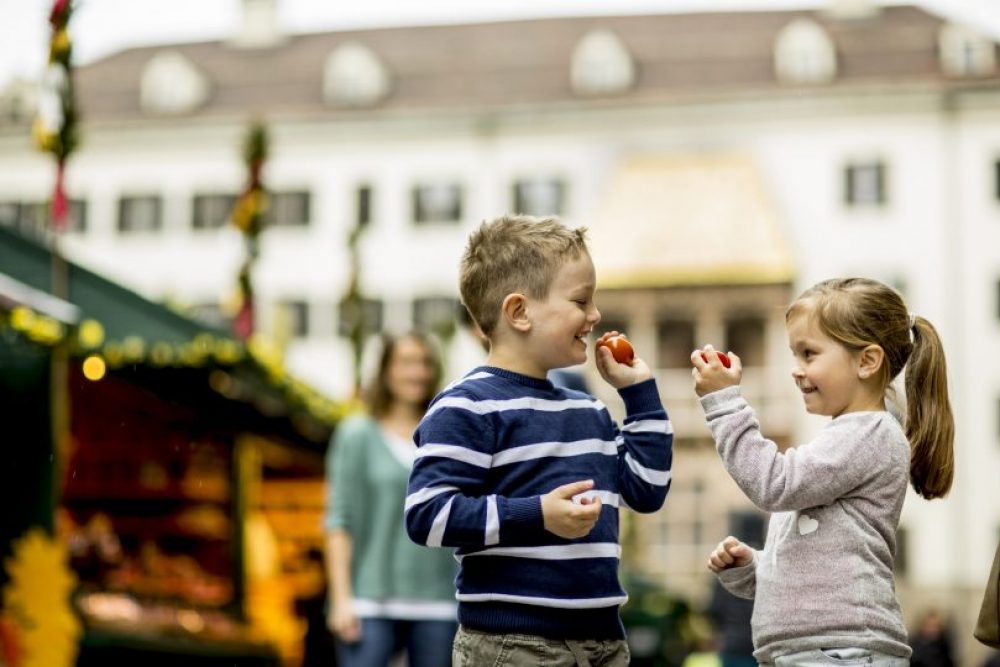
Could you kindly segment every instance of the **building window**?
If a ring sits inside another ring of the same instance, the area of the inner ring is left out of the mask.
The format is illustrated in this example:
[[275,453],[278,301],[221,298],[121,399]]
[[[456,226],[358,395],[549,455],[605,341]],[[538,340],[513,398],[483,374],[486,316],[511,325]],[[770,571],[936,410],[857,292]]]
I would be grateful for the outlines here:
[[22,202],[19,212],[18,228],[24,232],[29,233],[42,233],[49,228],[51,222],[50,203],[43,201],[36,201],[34,202]]
[[[27,235],[36,236],[43,236],[51,227],[51,208],[48,201],[28,202],[6,201],[0,203],[0,225],[16,229]],[[86,230],[87,220],[87,204],[85,200],[71,199],[69,203],[69,207],[65,231],[72,233],[81,233]]]
[[513,211],[517,213],[541,217],[562,215],[564,206],[565,185],[560,179],[519,180],[513,185]]
[[419,185],[413,188],[413,220],[417,223],[444,222],[459,222],[462,218],[462,187],[457,184],[436,184],[432,185]]
[[782,29],[775,42],[774,51],[775,72],[779,80],[789,83],[822,83],[830,81],[836,76],[837,68],[836,50],[833,43],[826,31],[817,23],[808,19],[796,19]]
[[459,322],[460,304],[457,299],[450,297],[422,297],[414,300],[413,305],[413,324],[417,330],[435,333],[445,338],[454,332]]
[[597,329],[594,332],[595,338],[600,335],[606,332],[616,331],[628,335],[628,323],[626,319],[612,315],[603,315]]
[[766,365],[766,324],[763,318],[755,317],[743,317],[730,320],[725,324],[727,350],[731,350],[740,357],[743,367],[762,367]]
[[999,320],[1000,318],[1000,281],[998,281],[996,285],[996,296],[997,300],[996,305],[997,310],[996,315]]
[[585,35],[577,44],[572,55],[570,76],[573,90],[580,95],[593,95],[612,94],[624,92],[631,88],[635,81],[635,65],[632,57],[625,45],[617,35],[607,30],[595,30]]
[[997,423],[996,425],[998,437],[1000,437],[1000,399],[998,399],[997,402],[997,414],[996,412],[997,419]]
[[660,368],[689,368],[691,364],[690,358],[692,352],[695,348],[695,329],[693,321],[676,319],[668,319],[659,321],[658,328],[658,364]]
[[372,187],[369,185],[360,185],[356,191],[356,227],[365,227],[371,222],[372,216]]
[[308,302],[298,300],[289,300],[279,303],[278,321],[275,328],[281,333],[293,338],[303,338],[308,337],[310,330],[310,311]]
[[144,232],[158,231],[162,226],[161,211],[162,205],[161,198],[157,196],[127,196],[119,199],[118,214],[118,231],[123,233]]
[[49,208],[46,202],[25,202],[9,201],[0,203],[0,225],[15,229],[20,233],[33,238],[44,238],[49,218]]
[[311,198],[309,191],[288,191],[284,192],[275,192],[269,196],[269,206],[267,216],[268,226],[277,227],[294,227],[307,226],[310,221]]
[[17,201],[0,201],[0,226],[9,227],[16,227],[18,222],[20,205]]
[[69,210],[66,231],[76,233],[84,233],[87,229],[87,203],[85,200],[71,199],[69,202]]
[[338,308],[338,335],[350,338],[356,327],[360,326],[362,334],[366,336],[382,331],[384,314],[384,305],[382,301],[374,299],[362,299],[360,304],[349,301],[342,301]]
[[909,532],[907,528],[903,526],[898,526],[896,533],[896,551],[894,565],[894,570],[896,575],[902,577],[906,576],[908,572],[909,558]]
[[846,203],[850,206],[883,205],[887,202],[886,181],[886,167],[883,162],[852,163],[846,167],[844,184],[845,188],[844,197]]
[[194,196],[192,225],[193,229],[217,229],[225,226],[230,219],[236,200],[236,195],[220,194],[201,194]]
[[942,69],[946,74],[957,77],[980,76],[993,74],[995,67],[995,44],[990,38],[973,29],[953,24],[942,26],[939,36],[939,49]]
[[998,201],[1000,201],[1000,160],[997,160],[994,165],[995,177],[995,195]]

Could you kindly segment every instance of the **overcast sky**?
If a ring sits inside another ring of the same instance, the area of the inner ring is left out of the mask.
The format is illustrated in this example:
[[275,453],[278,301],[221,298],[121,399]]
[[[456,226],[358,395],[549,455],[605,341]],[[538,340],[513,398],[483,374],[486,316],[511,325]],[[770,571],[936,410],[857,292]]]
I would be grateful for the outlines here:
[[[582,14],[614,14],[760,8],[820,7],[832,0],[355,0],[279,0],[279,19],[285,31],[297,33],[344,28],[462,22]],[[239,22],[241,0],[75,0],[77,7],[71,26],[77,64],[85,63],[130,46],[223,38],[235,32]],[[0,89],[16,76],[36,80],[45,64],[48,37],[47,14],[53,0],[0,0]],[[918,4],[978,26],[1000,37],[1000,0],[914,0]]]

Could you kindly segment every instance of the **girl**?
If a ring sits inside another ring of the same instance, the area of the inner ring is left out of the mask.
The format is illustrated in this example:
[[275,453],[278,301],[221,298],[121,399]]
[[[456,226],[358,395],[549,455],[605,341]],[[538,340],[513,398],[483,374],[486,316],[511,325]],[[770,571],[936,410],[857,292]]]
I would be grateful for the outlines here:
[[[756,659],[765,666],[859,664],[893,667],[909,664],[910,649],[894,590],[893,571],[896,531],[908,478],[916,491],[928,500],[946,495],[953,475],[953,420],[947,390],[945,362],[941,342],[933,326],[925,318],[909,315],[899,294],[874,280],[853,278],[823,281],[802,294],[786,311],[786,327],[796,364],[792,374],[808,412],[833,418],[812,442],[793,448],[782,448],[762,436],[753,410],[740,395],[741,363],[735,354],[728,370],[709,346],[692,354],[694,383],[726,470],[758,508],[773,512],[763,551],[757,551],[729,536],[710,554],[708,565],[725,587],[738,596],[756,599],[752,621]],[[906,430],[886,408],[887,391],[905,365]]]
[[397,650],[406,649],[409,667],[449,667],[452,644],[457,627],[454,579],[457,567],[450,550],[430,550],[412,543],[403,528],[403,509],[408,477],[415,452],[413,433],[438,388],[441,370],[432,346],[426,338],[413,333],[397,338],[385,338],[377,376],[367,399],[371,414],[353,417],[338,425],[328,455],[328,478],[331,482],[326,517],[331,608],[327,623],[338,639],[338,664],[344,667],[386,667]]

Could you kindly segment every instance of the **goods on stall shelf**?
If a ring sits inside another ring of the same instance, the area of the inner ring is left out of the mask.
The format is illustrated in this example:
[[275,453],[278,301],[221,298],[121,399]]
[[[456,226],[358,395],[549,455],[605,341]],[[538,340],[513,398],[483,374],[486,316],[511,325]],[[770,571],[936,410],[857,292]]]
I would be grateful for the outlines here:
[[97,383],[82,381],[72,382],[73,396],[72,444],[63,487],[63,530],[70,548],[71,562],[81,581],[82,589],[125,593],[146,601],[168,601],[201,607],[220,608],[234,603],[234,537],[229,456],[230,449],[222,439],[198,428],[198,413],[188,408],[162,402],[155,395],[129,385],[114,376]]
[[[21,500],[17,514],[0,524],[5,549],[32,524],[49,529],[64,548],[77,585],[72,596],[84,626],[78,665],[187,664],[296,665],[307,622],[299,602],[323,594],[321,514],[324,452],[333,424],[345,410],[287,374],[278,351],[254,337],[244,342],[147,300],[69,262],[66,300],[48,298],[52,258],[47,248],[0,227],[0,398],[23,417],[12,425],[17,459],[3,479],[4,493]],[[69,431],[53,439],[49,364],[58,345],[68,352],[66,411]],[[272,544],[270,564],[260,570],[251,551],[255,534]]]

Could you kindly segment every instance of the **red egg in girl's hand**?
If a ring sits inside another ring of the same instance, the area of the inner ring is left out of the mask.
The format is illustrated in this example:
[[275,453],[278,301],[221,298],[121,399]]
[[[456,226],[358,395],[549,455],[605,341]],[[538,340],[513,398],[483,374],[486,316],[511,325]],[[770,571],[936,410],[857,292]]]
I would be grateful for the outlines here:
[[612,336],[602,336],[597,343],[597,347],[605,346],[608,347],[616,361],[621,364],[630,364],[634,357],[634,349],[630,343],[624,335],[619,334]]
[[[725,368],[731,368],[731,360],[724,352],[718,351],[716,353],[720,361]],[[707,363],[709,362],[708,356],[703,352],[701,354],[702,359]]]

